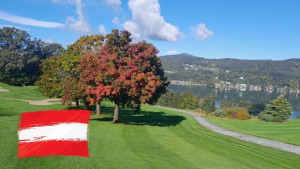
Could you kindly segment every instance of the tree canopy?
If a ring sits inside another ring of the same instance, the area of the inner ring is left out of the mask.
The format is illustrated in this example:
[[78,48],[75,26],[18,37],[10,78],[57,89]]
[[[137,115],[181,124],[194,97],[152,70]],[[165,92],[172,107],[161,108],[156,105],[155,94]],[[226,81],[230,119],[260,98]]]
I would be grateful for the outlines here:
[[78,108],[80,100],[84,102],[87,105],[88,100],[87,99],[88,96],[85,90],[86,86],[80,78],[80,71],[79,69],[82,56],[91,52],[97,51],[102,48],[102,45],[105,38],[101,35],[89,35],[87,36],[82,36],[74,43],[68,46],[66,50],[62,53],[58,55],[55,55],[43,61],[41,65],[43,74],[40,76],[40,80],[36,83],[39,87],[39,91],[40,91],[45,95],[49,97],[62,97],[63,103],[71,104],[74,100]]
[[50,44],[37,39],[32,40],[30,36],[26,31],[12,27],[3,27],[0,31],[0,81],[11,85],[32,84],[37,81],[42,72],[40,66],[41,61],[53,55],[61,54],[64,50],[62,46],[58,44]]
[[[126,105],[134,108],[138,111],[140,108],[141,103],[152,103],[156,102],[160,95],[166,92],[168,83],[161,66],[161,60],[157,56],[158,50],[153,45],[146,42],[146,41],[135,44],[130,44],[131,40],[129,31],[124,31],[120,32],[117,30],[113,30],[111,34],[106,35],[105,45],[97,52],[88,54],[82,58],[81,64],[81,77],[86,84],[89,85],[88,94],[94,96],[92,100],[98,101],[103,98],[107,98],[115,103],[115,110],[113,122],[118,122],[118,113],[119,105]],[[96,83],[97,88],[93,87]]]
[[282,120],[286,120],[292,115],[293,111],[293,110],[289,102],[285,99],[283,94],[282,94],[278,96],[277,99],[272,100],[270,104],[267,105],[267,114],[269,114],[273,115],[274,119],[276,117],[281,117]]

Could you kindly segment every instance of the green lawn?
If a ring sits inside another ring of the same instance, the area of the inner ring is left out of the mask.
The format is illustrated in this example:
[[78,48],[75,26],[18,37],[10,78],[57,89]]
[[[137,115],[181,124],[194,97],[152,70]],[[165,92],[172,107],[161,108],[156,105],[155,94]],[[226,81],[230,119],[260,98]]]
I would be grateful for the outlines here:
[[222,119],[210,116],[205,116],[208,120],[222,127],[241,132],[261,137],[263,137],[288,143],[296,145],[300,145],[300,119],[289,119],[288,122],[280,123],[267,122],[258,120],[245,120],[247,121],[238,120]]
[[[298,155],[262,146],[242,141],[229,137],[218,134],[200,126],[192,117],[178,112],[156,108],[149,106],[143,106],[140,114],[135,114],[131,109],[120,109],[120,124],[111,124],[112,118],[113,104],[109,102],[103,102],[102,107],[103,112],[101,118],[97,118],[92,114],[89,126],[89,134],[88,134],[90,158],[76,157],[54,157],[42,158],[34,157],[17,159],[17,147],[18,141],[17,134],[19,113],[24,112],[51,109],[62,109],[66,106],[59,105],[43,106],[37,106],[29,105],[24,102],[0,99],[0,166],[5,169],[12,168],[79,168],[127,168],[131,169],[136,168],[160,168],[164,169],[173,168],[262,168],[298,168],[300,165],[300,156]],[[32,90],[31,92],[21,91],[22,92],[34,95],[38,95],[34,87],[30,88],[20,88],[23,90]]]
[[4,88],[2,89],[7,89],[11,91],[9,92],[0,92],[0,98],[14,98],[19,99],[36,100],[47,99],[46,97],[41,94],[41,93],[37,91],[37,86],[27,86],[24,88],[22,87],[10,86],[6,84],[0,82],[0,87]]

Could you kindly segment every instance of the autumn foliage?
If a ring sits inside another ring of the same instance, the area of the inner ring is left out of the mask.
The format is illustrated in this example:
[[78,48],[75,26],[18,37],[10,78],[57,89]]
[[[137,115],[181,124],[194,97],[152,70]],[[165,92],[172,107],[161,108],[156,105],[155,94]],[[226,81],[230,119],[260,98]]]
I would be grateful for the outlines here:
[[38,86],[40,91],[45,95],[49,97],[62,97],[62,104],[66,103],[69,105],[73,102],[75,102],[78,109],[80,101],[87,104],[87,100],[88,96],[86,92],[86,87],[84,82],[80,78],[80,72],[79,68],[81,63],[81,59],[83,55],[93,52],[97,51],[102,48],[102,45],[105,38],[101,35],[89,35],[87,36],[82,36],[74,43],[68,46],[66,50],[61,54],[51,57],[43,61],[41,65],[43,74],[40,76],[40,80],[36,83]]
[[152,103],[156,102],[160,95],[166,92],[168,83],[161,66],[161,60],[157,56],[158,50],[151,44],[144,42],[146,41],[135,44],[131,44],[130,33],[126,31],[119,32],[118,30],[113,30],[112,33],[107,35],[105,44],[99,51],[87,54],[82,57],[80,69],[81,71],[80,77],[87,86],[86,90],[88,95],[91,97],[91,104],[106,98],[112,101],[116,104],[113,123],[118,121],[118,111],[119,105],[126,105],[139,111],[141,103]]

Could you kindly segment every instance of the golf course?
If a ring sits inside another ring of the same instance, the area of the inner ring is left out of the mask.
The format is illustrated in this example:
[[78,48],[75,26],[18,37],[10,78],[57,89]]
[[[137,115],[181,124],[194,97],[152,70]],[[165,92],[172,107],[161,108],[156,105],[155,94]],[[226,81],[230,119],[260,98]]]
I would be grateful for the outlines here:
[[6,168],[118,168],[228,168],[297,168],[300,164],[299,155],[243,141],[230,137],[218,134],[203,127],[195,120],[188,115],[179,112],[157,108],[147,105],[142,106],[142,110],[139,114],[135,114],[133,110],[125,108],[120,108],[120,113],[119,124],[112,124],[114,104],[105,100],[102,104],[102,108],[101,117],[97,117],[92,113],[89,126],[88,135],[89,157],[66,157],[62,156],[56,157],[34,157],[17,159],[18,135],[18,121],[20,113],[25,112],[43,110],[53,110],[66,109],[66,105],[56,104],[43,106],[41,105],[31,105],[23,101],[8,100],[2,98],[8,98],[32,100],[38,100],[47,99],[37,91],[37,87],[29,86],[24,88],[18,87],[13,87],[0,82],[0,87],[10,91],[0,92],[0,125],[1,129],[0,136],[0,165]]

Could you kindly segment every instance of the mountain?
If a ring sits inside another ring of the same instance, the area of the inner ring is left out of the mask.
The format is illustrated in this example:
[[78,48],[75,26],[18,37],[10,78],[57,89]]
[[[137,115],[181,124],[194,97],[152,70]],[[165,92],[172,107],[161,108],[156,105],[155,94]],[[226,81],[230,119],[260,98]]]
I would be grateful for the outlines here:
[[280,61],[266,60],[246,60],[226,58],[224,59],[208,59],[187,54],[182,54],[165,56],[161,56],[163,67],[166,73],[170,80],[175,80],[190,81],[193,83],[199,83],[208,85],[212,86],[216,83],[226,82],[230,82],[233,84],[238,84],[236,83],[251,85],[271,85],[281,87],[287,86],[295,89],[300,87],[300,59],[289,59]]

